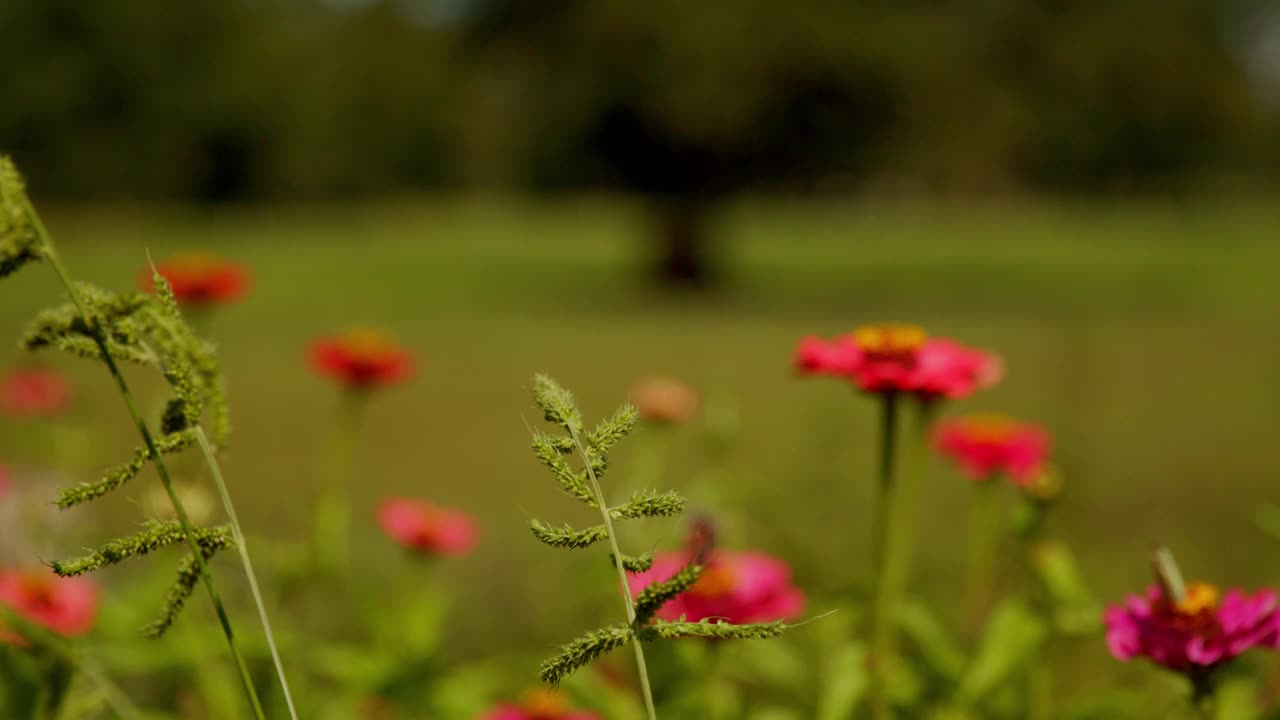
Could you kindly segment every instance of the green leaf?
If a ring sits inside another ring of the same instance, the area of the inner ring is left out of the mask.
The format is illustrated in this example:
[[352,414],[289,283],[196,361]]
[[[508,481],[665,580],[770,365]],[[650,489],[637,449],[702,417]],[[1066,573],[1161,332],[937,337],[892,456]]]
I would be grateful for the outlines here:
[[1010,600],[1000,605],[991,616],[975,657],[960,684],[956,699],[962,704],[972,708],[1016,674],[1034,662],[1048,634],[1046,624],[1020,601]]
[[944,679],[953,682],[963,674],[967,658],[962,650],[937,617],[920,600],[908,599],[899,609],[899,623],[905,636],[915,647],[932,672]]
[[846,720],[854,715],[854,711],[866,696],[869,688],[870,679],[867,669],[869,649],[862,643],[846,643],[829,652],[821,667],[822,677],[815,720]]

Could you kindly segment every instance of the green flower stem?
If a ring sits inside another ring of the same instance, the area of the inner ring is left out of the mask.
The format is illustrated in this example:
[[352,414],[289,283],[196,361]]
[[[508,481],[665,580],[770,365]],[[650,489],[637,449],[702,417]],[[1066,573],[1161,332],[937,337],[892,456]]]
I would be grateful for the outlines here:
[[888,494],[887,528],[873,610],[872,650],[872,680],[871,697],[873,717],[877,720],[888,720],[893,717],[888,688],[890,674],[897,654],[897,611],[904,595],[913,557],[922,482],[927,463],[927,437],[934,406],[926,402],[918,402],[909,457],[911,464],[900,480],[891,486]]
[[217,615],[225,637],[239,671],[246,695],[257,719],[265,720],[265,716],[249,670],[236,642],[231,623],[206,562],[203,550],[197,542],[190,519],[176,491],[164,460],[146,423],[139,412],[134,397],[115,360],[107,347],[99,327],[87,310],[56,250],[51,237],[29,199],[24,197],[24,210],[41,240],[45,258],[51,265],[83,319],[101,354],[102,358],[114,380],[135,425],[148,451],[184,532],[185,539],[192,551],[201,577]]
[[996,552],[1007,525],[1003,521],[1002,484],[997,478],[973,482],[970,505],[967,550],[967,578],[969,622],[974,632],[978,632],[991,601]]
[[313,531],[317,565],[321,570],[345,577],[349,568],[350,518],[350,506],[347,488],[355,463],[360,430],[368,400],[368,391],[363,389],[348,389],[342,396],[322,469],[322,488],[316,504]]
[[281,658],[277,646],[256,574],[252,565],[246,541],[220,467],[213,450],[202,427],[196,427],[196,437],[215,484],[218,489],[256,606],[290,716],[294,720],[298,719],[297,713]]
[[[592,485],[592,489],[607,532],[617,574],[624,600],[628,624],[634,626],[636,621],[636,612],[625,569],[622,560],[623,556],[619,546],[606,499],[592,465],[592,461],[583,444],[578,432],[568,425],[575,446],[582,459]],[[648,720],[657,720],[656,710],[641,641],[637,633],[633,633],[632,638],[638,673],[647,714]]]
[[897,438],[897,420],[899,401],[899,394],[890,392],[881,396],[880,444],[878,462],[878,484],[875,490],[872,548],[872,569],[875,577],[880,578],[882,571],[880,564],[883,562],[889,523],[889,517],[894,480]]

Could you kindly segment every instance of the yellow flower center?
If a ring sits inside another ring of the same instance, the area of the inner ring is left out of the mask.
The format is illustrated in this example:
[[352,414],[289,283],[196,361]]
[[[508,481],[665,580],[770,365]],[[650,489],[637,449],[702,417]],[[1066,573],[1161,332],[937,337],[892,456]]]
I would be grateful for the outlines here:
[[558,693],[549,690],[535,689],[525,692],[521,700],[521,707],[534,718],[541,720],[545,718],[549,720],[559,717],[568,712],[569,707]]
[[1006,439],[1013,435],[1019,427],[1019,422],[1007,416],[995,413],[982,413],[964,417],[960,422],[965,431],[974,441],[997,441]]
[[891,324],[878,324],[858,328],[853,331],[852,338],[855,344],[865,353],[875,358],[890,359],[911,357],[924,344],[928,337],[923,328],[913,325]]
[[341,341],[343,349],[354,358],[361,360],[374,360],[395,352],[398,346],[385,334],[375,330],[364,328],[356,328],[348,331],[342,335]]
[[688,591],[692,594],[706,598],[715,598],[727,596],[732,592],[736,584],[736,579],[731,571],[721,565],[712,565],[705,568],[700,578]]
[[1188,586],[1185,596],[1175,604],[1175,609],[1179,614],[1187,616],[1195,616],[1208,611],[1214,611],[1217,607],[1220,595],[1219,589],[1211,584],[1197,582]]

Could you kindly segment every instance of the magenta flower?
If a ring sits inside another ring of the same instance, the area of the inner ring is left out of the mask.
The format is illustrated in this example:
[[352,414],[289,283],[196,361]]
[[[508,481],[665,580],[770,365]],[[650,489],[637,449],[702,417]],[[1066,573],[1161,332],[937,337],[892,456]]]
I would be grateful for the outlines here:
[[1020,487],[1027,487],[1043,472],[1050,445],[1049,435],[1041,427],[996,414],[978,414],[941,421],[934,434],[934,446],[938,451],[954,460],[968,477],[977,481],[988,480],[999,474],[1003,474]]
[[481,715],[477,720],[603,720],[601,716],[591,712],[571,710],[560,694],[549,690],[537,689],[525,693],[519,704],[506,703],[501,704]]
[[[797,617],[803,612],[806,598],[802,592],[791,584],[791,570],[785,562],[762,553],[712,550],[701,577],[690,589],[667,602],[657,613],[658,619],[675,622],[683,616],[687,621],[696,622],[708,618],[724,619],[735,624],[766,622]],[[649,571],[629,576],[628,581],[634,595],[653,582],[666,581],[692,561],[688,550],[658,555]]]
[[1189,586],[1184,597],[1176,603],[1168,600],[1158,585],[1150,587],[1144,596],[1129,596],[1123,604],[1108,607],[1104,616],[1108,646],[1113,656],[1123,661],[1142,656],[1169,669],[1200,677],[1219,664],[1255,647],[1280,648],[1280,614],[1277,610],[1277,594],[1265,589],[1252,595],[1233,589],[1220,597],[1218,589],[1208,584],[1196,583]]
[[965,397],[977,389],[993,385],[1000,379],[1002,366],[998,357],[990,353],[961,345],[946,338],[930,338],[919,326],[886,324],[862,327],[848,335],[829,340],[810,336],[802,339],[794,354],[794,366],[803,374],[841,377],[853,382],[864,392],[876,394],[912,393],[924,399]]
[[477,530],[472,518],[465,512],[439,507],[425,500],[402,498],[390,498],[382,502],[378,509],[378,520],[385,533],[391,538],[405,547],[430,555],[456,556],[466,554],[476,543]]

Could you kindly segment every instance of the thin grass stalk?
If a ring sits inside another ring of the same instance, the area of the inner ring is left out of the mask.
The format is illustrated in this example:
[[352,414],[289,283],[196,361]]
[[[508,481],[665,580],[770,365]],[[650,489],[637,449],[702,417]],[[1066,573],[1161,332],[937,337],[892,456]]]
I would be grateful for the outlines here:
[[897,609],[902,602],[913,558],[921,491],[928,458],[928,433],[934,406],[924,401],[917,403],[909,449],[910,465],[893,486],[889,496],[888,520],[883,559],[873,608],[871,700],[873,717],[877,720],[890,720],[893,716],[888,689],[890,675],[897,656]]
[[257,578],[250,557],[246,541],[219,463],[204,431],[203,427],[196,427],[196,437],[215,484],[219,492],[255,603],[290,716],[294,720],[298,720],[297,712]]
[[[591,458],[583,445],[579,433],[570,426],[568,426],[575,446],[582,459],[591,483],[597,506],[600,510],[611,547],[612,555],[624,601],[628,624],[634,626],[636,621],[636,614],[633,600],[625,569],[622,561],[623,555],[619,546],[606,499],[593,467]],[[638,633],[632,633],[632,640],[640,683],[648,719],[657,720],[656,710],[641,641]]]
[[207,590],[240,675],[243,686],[256,718],[265,720],[263,709],[246,662],[239,649],[229,617],[205,560],[203,550],[197,542],[189,516],[174,487],[171,477],[148,426],[138,410],[136,401],[114,358],[107,347],[99,327],[87,310],[53,243],[52,238],[30,201],[24,197],[24,209],[42,243],[46,260],[50,263],[72,302],[77,308],[100,352],[102,358],[114,380],[132,419],[148,451],[184,533],[184,537],[194,556],[201,579]]

